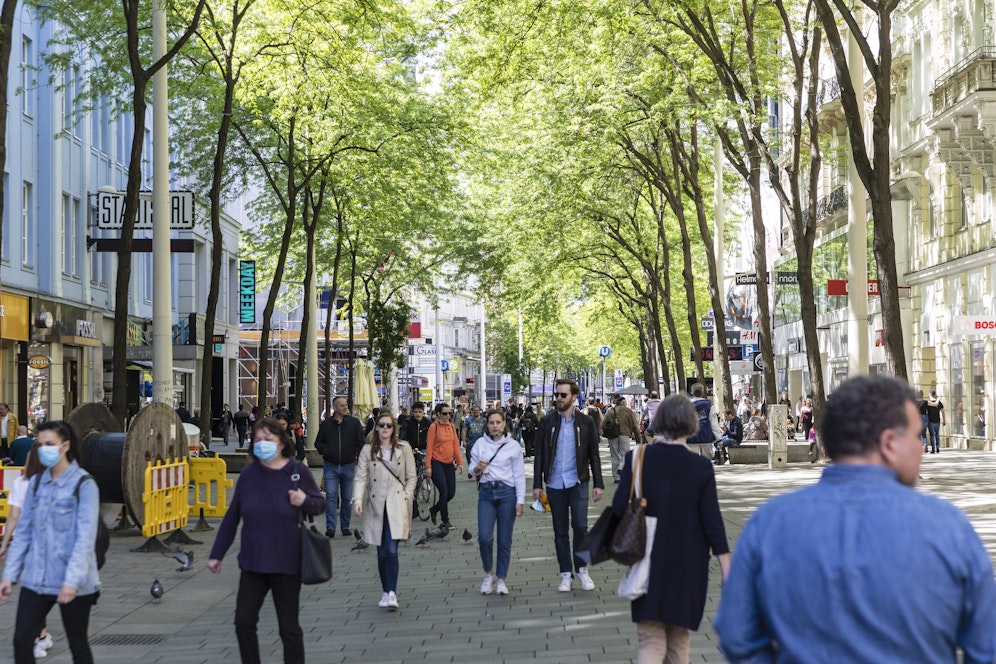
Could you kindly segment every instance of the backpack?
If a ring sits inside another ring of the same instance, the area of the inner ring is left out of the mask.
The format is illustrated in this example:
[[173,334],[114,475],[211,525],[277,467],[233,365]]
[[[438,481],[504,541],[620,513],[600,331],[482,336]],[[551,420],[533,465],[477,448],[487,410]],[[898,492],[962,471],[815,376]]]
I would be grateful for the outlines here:
[[715,437],[710,420],[710,416],[712,404],[705,398],[692,400],[697,414],[699,422],[696,434],[686,440],[686,444],[696,444],[711,443],[715,441]]
[[524,416],[522,422],[522,430],[528,433],[534,431],[536,427],[536,423],[534,418],[529,413],[529,417]]
[[[98,513],[97,522],[97,531],[94,546],[98,571],[101,569],[106,561],[106,556],[110,543],[110,534],[107,527]],[[79,493],[81,484],[88,480],[92,480],[96,482],[92,475],[84,473],[77,483],[74,492],[74,496],[79,504]],[[34,494],[36,494],[41,480],[41,474],[39,474],[33,489]]]
[[620,434],[620,428],[617,414],[615,412],[614,408],[610,409],[613,416],[610,420],[607,413],[603,424],[602,431],[603,436],[609,439],[618,438]]

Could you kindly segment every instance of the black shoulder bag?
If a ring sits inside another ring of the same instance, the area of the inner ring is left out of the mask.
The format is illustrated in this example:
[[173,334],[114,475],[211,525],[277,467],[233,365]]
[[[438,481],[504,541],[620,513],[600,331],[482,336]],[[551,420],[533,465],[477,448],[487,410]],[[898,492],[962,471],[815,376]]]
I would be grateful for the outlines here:
[[[311,515],[307,515],[307,523],[304,511],[299,509],[299,526],[301,534],[301,583],[307,585],[319,584],[329,581],[332,577],[332,553],[330,540],[318,531]],[[295,461],[295,469],[292,475],[293,489],[298,490],[300,477],[300,462]]]

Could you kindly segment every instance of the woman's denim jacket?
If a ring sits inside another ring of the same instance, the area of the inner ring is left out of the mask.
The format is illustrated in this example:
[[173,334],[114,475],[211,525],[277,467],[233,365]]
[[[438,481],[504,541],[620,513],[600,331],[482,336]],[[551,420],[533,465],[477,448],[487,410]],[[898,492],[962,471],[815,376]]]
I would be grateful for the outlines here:
[[16,582],[20,576],[21,584],[36,593],[44,595],[58,595],[63,585],[75,588],[78,595],[88,595],[99,591],[100,584],[96,561],[95,544],[99,514],[99,490],[95,481],[85,480],[79,487],[79,500],[75,494],[78,482],[87,475],[74,460],[58,479],[53,481],[50,468],[30,479],[22,511],[8,555],[2,579]]

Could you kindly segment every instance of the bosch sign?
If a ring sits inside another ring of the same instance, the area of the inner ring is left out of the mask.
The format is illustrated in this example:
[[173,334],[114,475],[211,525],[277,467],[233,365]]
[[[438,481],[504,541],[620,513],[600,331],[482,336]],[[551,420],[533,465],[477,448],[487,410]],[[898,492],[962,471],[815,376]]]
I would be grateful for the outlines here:
[[989,335],[996,334],[996,317],[990,316],[955,316],[953,320],[952,331],[955,334],[968,335]]

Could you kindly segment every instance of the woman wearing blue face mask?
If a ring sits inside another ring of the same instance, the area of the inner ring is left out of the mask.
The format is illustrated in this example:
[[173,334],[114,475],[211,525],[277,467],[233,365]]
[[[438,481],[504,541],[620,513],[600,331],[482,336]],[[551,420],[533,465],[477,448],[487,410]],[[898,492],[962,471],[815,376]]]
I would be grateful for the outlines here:
[[[315,516],[325,510],[325,500],[308,468],[294,460],[295,448],[287,433],[275,419],[265,418],[255,424],[249,454],[254,461],[241,472],[229,507],[221,524],[207,566],[214,573],[221,572],[221,561],[234,539],[239,520],[243,521],[241,544],[238,561],[241,572],[235,615],[236,634],[243,664],[256,664],[261,661],[257,632],[259,612],[267,592],[272,592],[286,664],[302,664],[305,660],[303,633],[299,623],[300,567],[301,558],[298,509]],[[298,489],[293,488],[295,474],[299,474]]]
[[77,464],[81,451],[80,439],[67,422],[51,421],[38,426],[38,457],[45,470],[30,480],[18,524],[18,531],[9,550],[0,588],[0,600],[6,601],[11,595],[13,583],[19,578],[22,586],[18,604],[14,635],[14,660],[16,664],[34,664],[35,639],[51,608],[58,603],[74,664],[92,664],[93,660],[87,637],[90,612],[98,597],[100,586],[94,545],[99,515],[99,492],[96,482]]

